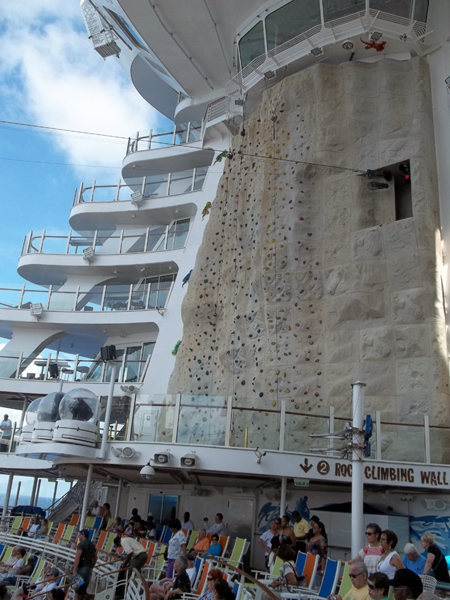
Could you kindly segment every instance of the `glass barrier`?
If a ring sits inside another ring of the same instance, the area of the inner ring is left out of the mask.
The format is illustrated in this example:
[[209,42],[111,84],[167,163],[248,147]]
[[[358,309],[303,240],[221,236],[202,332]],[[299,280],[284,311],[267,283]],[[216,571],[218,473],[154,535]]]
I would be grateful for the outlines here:
[[442,450],[444,448],[448,448],[448,443],[450,432],[449,428],[433,426],[431,424],[430,429],[430,447],[431,463],[444,464],[450,464],[450,457],[448,451],[444,456]]
[[20,308],[25,309],[31,309],[31,305],[41,303],[45,309],[49,294],[48,290],[27,290],[26,288],[22,297],[22,300]]
[[172,442],[172,438],[174,423],[176,400],[176,396],[172,395],[150,395],[148,403],[136,405],[133,421],[131,440],[146,442]]
[[181,396],[177,436],[177,443],[221,446],[225,446],[225,441],[227,414],[227,399],[222,397],[206,396],[189,396]]
[[329,447],[333,445],[328,440],[319,438],[310,438],[309,433],[320,434],[324,434],[329,433],[329,418],[326,416],[322,416],[307,414],[300,414],[286,410],[284,447],[285,451],[304,452],[308,452],[312,449],[319,449]]
[[425,462],[425,442],[424,435],[425,431],[423,425],[402,425],[386,423],[381,422],[381,459],[389,461]]
[[[131,405],[131,397],[126,395],[113,396],[112,406],[108,436],[108,441],[124,441],[128,439],[128,430],[130,425]],[[104,426],[104,420],[108,398],[107,396],[101,396],[100,401],[100,436],[103,436]]]
[[22,289],[16,288],[17,289],[11,288],[0,288],[0,297],[1,299],[0,304],[0,308],[17,308],[20,300]]
[[230,445],[234,447],[258,447],[266,449],[279,449],[280,425],[280,410],[278,406],[273,407],[273,402],[264,401],[268,408],[260,408],[259,398],[256,406],[256,401],[251,399],[238,398],[233,400],[231,433],[230,438]]

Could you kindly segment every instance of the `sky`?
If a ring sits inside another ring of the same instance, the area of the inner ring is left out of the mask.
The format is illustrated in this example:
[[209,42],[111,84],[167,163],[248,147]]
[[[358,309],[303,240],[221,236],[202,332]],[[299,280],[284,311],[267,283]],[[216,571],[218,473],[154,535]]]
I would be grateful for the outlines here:
[[[138,131],[167,130],[168,121],[142,99],[128,80],[115,57],[104,60],[95,52],[84,27],[78,0],[2,0],[0,16],[0,46],[3,50],[0,65],[0,121],[22,123],[127,137]],[[19,287],[23,284],[16,270],[25,234],[32,230],[64,235],[69,232],[68,218],[75,190],[81,181],[90,186],[95,178],[97,184],[117,183],[120,177],[120,166],[126,150],[126,140],[102,139],[92,136],[48,131],[0,123],[0,288]],[[42,482],[41,496],[52,496],[54,483]],[[22,478],[23,497],[31,492],[32,479]],[[0,475],[0,484],[4,490],[7,478]],[[16,479],[11,499],[15,499]],[[13,420],[18,420],[17,415],[10,411]]]

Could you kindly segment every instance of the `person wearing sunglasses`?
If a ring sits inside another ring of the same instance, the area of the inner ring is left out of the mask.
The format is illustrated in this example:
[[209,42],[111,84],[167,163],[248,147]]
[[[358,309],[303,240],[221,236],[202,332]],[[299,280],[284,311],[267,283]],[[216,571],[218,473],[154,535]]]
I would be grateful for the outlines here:
[[383,553],[377,567],[377,571],[385,574],[390,578],[392,578],[398,569],[404,569],[405,567],[398,554],[395,550],[395,548],[398,542],[398,538],[394,531],[388,530],[383,530],[380,539],[383,550]]
[[198,600],[213,600],[214,594],[214,587],[217,582],[223,579],[223,572],[217,568],[213,568],[208,572],[207,579],[207,588],[205,592]]
[[353,586],[352,587],[343,598],[338,594],[337,595],[329,596],[327,600],[350,600],[372,600],[369,594],[368,579],[368,571],[366,566],[362,560],[354,563],[350,566],[349,573]]
[[222,548],[220,544],[219,543],[219,538],[217,534],[213,534],[211,538],[211,544],[205,554],[205,557],[220,557],[222,554]]
[[383,553],[383,550],[380,539],[382,529],[377,523],[369,523],[366,527],[365,535],[366,537],[367,543],[360,551],[356,557],[347,562],[350,564],[355,564],[364,562],[370,574],[377,571],[377,566]]
[[383,573],[374,573],[368,577],[368,581],[369,595],[372,600],[387,600],[389,592],[389,579],[387,575]]

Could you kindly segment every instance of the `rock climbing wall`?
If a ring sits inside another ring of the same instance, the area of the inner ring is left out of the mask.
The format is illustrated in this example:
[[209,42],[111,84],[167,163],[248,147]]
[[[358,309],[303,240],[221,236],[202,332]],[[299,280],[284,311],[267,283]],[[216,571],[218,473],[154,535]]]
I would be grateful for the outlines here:
[[[225,158],[225,167],[183,305],[184,333],[169,387],[171,393],[182,393],[198,407],[181,426],[189,428],[208,420],[208,409],[199,405],[198,396],[233,396],[234,405],[263,412],[236,411],[233,416],[234,444],[243,446],[246,427],[249,446],[278,447],[279,417],[280,400],[287,400],[286,450],[305,450],[312,445],[308,432],[326,430],[327,424],[314,415],[327,415],[332,405],[338,416],[350,417],[351,383],[359,379],[366,383],[365,407],[367,413],[382,411],[382,420],[419,423],[427,413],[433,425],[449,425],[447,348],[441,288],[441,260],[438,199],[430,89],[426,62],[418,58],[404,62],[383,60],[375,64],[351,63],[335,66],[321,64],[287,78],[264,93],[261,103],[232,144],[233,158]],[[413,217],[396,220],[394,188],[372,191],[363,172],[410,159]],[[414,460],[411,439],[422,459],[421,431],[411,428],[409,436],[385,426],[383,433],[383,457]],[[432,460],[445,460],[445,451],[435,431]]]

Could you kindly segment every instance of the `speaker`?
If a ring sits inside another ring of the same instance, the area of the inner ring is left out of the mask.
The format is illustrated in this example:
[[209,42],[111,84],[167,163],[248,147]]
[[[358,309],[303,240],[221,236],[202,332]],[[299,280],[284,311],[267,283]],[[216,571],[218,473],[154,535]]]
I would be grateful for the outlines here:
[[110,346],[105,346],[101,348],[101,359],[106,362],[108,361],[115,360],[116,358],[116,349],[115,345],[108,345]]

